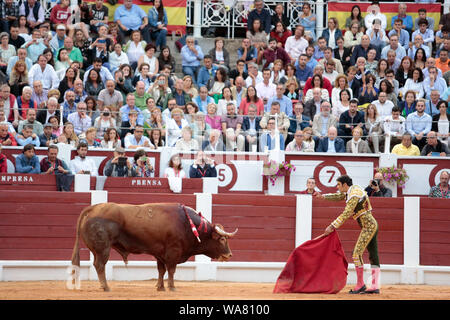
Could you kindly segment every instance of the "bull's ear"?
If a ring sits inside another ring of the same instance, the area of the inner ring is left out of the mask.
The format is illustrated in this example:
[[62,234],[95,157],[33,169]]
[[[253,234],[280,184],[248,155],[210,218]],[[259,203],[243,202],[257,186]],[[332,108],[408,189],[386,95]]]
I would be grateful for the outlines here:
[[220,239],[221,235],[217,233],[216,228],[215,230],[215,226],[214,224],[212,231],[212,236],[213,240],[217,240]]

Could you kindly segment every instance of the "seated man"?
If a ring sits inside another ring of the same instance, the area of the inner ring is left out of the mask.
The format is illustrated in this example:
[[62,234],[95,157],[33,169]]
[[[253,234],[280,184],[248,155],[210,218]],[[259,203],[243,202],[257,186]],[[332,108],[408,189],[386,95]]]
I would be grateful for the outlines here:
[[225,151],[225,147],[222,141],[222,139],[220,139],[221,135],[221,132],[217,129],[212,129],[210,132],[208,140],[203,141],[202,148],[203,151]]
[[40,167],[39,158],[35,154],[35,146],[32,144],[28,144],[24,146],[22,154],[16,157],[16,173],[38,174],[41,172]]
[[27,1],[23,1],[19,9],[19,15],[23,15],[26,16],[27,21],[27,25],[32,29],[36,28],[38,26],[45,21],[45,13],[44,9],[41,5],[40,1],[34,0],[25,0]]
[[229,103],[227,106],[227,114],[222,116],[221,122],[222,124],[222,130],[223,134],[226,138],[226,151],[244,151],[244,138],[241,134],[241,130],[243,121],[242,116],[236,114],[235,107],[233,103]]
[[70,171],[74,174],[89,174],[92,176],[98,176],[98,169],[93,159],[87,158],[88,146],[85,142],[80,142],[77,147],[77,152],[78,156],[71,160],[70,165]]
[[104,172],[105,176],[112,177],[128,177],[132,176],[132,165],[128,158],[127,158],[125,154],[125,150],[121,147],[117,147],[114,151],[114,157],[107,162],[105,166]]
[[403,134],[401,143],[394,146],[391,152],[393,154],[395,154],[401,156],[420,156],[420,151],[418,147],[416,145],[412,144],[412,135],[407,132]]
[[190,166],[189,175],[190,178],[216,177],[217,177],[217,172],[215,167],[214,160],[206,156],[204,152],[199,150],[193,164]]
[[30,109],[31,108],[27,109],[27,115],[26,120],[19,121],[18,132],[20,132],[23,130],[24,126],[29,125],[33,128],[33,133],[37,134],[38,136],[42,134],[43,134],[43,126],[40,122],[36,120],[36,110],[32,108]]
[[131,34],[131,31],[136,30],[140,30],[143,38],[147,44],[151,42],[147,15],[144,10],[141,9],[139,5],[133,4],[133,0],[124,0],[123,5],[119,5],[116,9],[114,15],[114,22],[116,22],[119,28],[119,32],[122,36],[122,39]]
[[41,54],[38,58],[37,63],[33,65],[29,72],[28,77],[29,83],[33,84],[37,80],[41,81],[44,90],[58,89],[60,81],[56,73],[54,68],[49,64],[45,55]]
[[316,114],[313,119],[313,123],[312,127],[313,133],[313,137],[315,142],[316,150],[317,150],[319,143],[319,139],[325,138],[328,132],[329,128],[338,126],[338,121],[337,117],[331,114],[331,105],[328,101],[323,101],[320,107],[320,113]]
[[410,133],[413,138],[412,143],[418,146],[420,150],[425,146],[426,142],[425,136],[431,131],[432,120],[431,116],[425,113],[425,99],[419,99],[416,104],[416,111],[408,115],[406,119],[406,130]]
[[345,143],[352,139],[352,131],[357,125],[363,129],[363,137],[367,134],[364,124],[365,124],[365,117],[363,112],[358,110],[358,100],[352,99],[349,105],[349,109],[341,114],[339,120],[339,124],[338,135],[343,139]]
[[270,117],[267,122],[267,131],[262,134],[259,141],[260,145],[259,144],[259,149],[261,152],[265,152],[267,150],[273,150],[277,149],[277,144],[276,139],[280,140],[279,141],[279,150],[284,150],[285,148],[284,139],[283,135],[279,130],[278,132],[278,136],[277,138],[276,131],[276,125],[275,118],[271,117]]
[[315,179],[313,178],[309,178],[307,179],[306,188],[307,186],[306,190],[299,192],[299,194],[309,194],[315,196],[317,192],[316,192],[315,188],[316,186]]
[[384,118],[383,128],[385,136],[385,153],[388,147],[390,151],[395,144],[401,143],[403,134],[405,133],[405,127],[406,119],[400,115],[400,107],[394,106],[391,111],[391,115]]
[[437,135],[435,131],[430,131],[427,135],[427,143],[423,148],[421,152],[421,156],[438,156],[445,157],[450,155],[450,151],[446,143],[442,143],[441,141],[437,139]]
[[14,134],[9,132],[9,124],[6,122],[1,122],[0,125],[0,145],[3,146],[17,146],[17,142],[15,139]]
[[448,171],[442,171],[440,175],[440,182],[438,185],[434,186],[430,189],[429,196],[429,197],[436,198],[445,198],[450,199],[449,184],[449,179],[450,175]]
[[392,197],[392,191],[388,188],[386,188],[383,184],[384,179],[382,173],[378,172],[374,175],[373,181],[372,179],[369,186],[365,188],[365,190],[369,196],[370,197]]
[[292,141],[292,137],[296,132],[298,130],[302,130],[307,127],[311,127],[312,126],[312,122],[311,118],[303,114],[304,112],[303,104],[300,102],[296,102],[294,105],[293,109],[294,115],[290,120],[290,126],[288,130],[288,136],[286,144],[287,142],[288,144],[291,139]]
[[261,118],[257,116],[257,105],[251,104],[248,108],[248,113],[246,117],[244,117],[242,127],[243,134],[245,135],[245,151],[250,151],[252,152],[257,151],[258,145],[258,139],[261,130],[260,123]]
[[135,104],[135,97],[134,93],[129,93],[126,97],[126,103],[124,106],[119,109],[120,113],[121,121],[124,122],[128,121],[130,119],[128,118],[130,110],[134,110],[138,113],[138,117],[137,122],[139,125],[143,125],[143,116],[141,111]]
[[300,129],[299,129],[295,132],[294,137],[294,139],[288,144],[285,151],[289,151],[302,152],[305,150],[303,143],[304,135],[303,136],[303,131]]
[[206,86],[206,83],[207,85],[209,79],[214,79],[216,71],[217,71],[218,67],[214,65],[213,64],[213,60],[211,56],[209,55],[205,55],[203,59],[204,66],[200,67],[198,72],[198,76],[197,83],[198,87]]
[[77,111],[72,113],[68,115],[67,120],[72,123],[74,127],[74,131],[77,136],[85,132],[88,128],[92,126],[92,122],[91,118],[87,115],[87,106],[85,102],[80,102],[77,106]]
[[278,129],[285,139],[287,138],[288,128],[289,130],[290,124],[289,118],[285,113],[280,110],[280,103],[277,101],[273,101],[271,104],[270,112],[265,112],[260,122],[260,127],[263,129],[269,129],[267,123],[268,125],[268,120],[271,118],[275,118],[275,115],[279,115],[277,120],[278,124]]
[[136,149],[142,147],[150,148],[152,149],[156,148],[154,146],[147,137],[143,136],[144,130],[143,126],[141,125],[136,125],[136,127],[133,134],[131,134],[125,137],[124,141],[124,145],[126,149]]
[[328,135],[324,138],[319,141],[319,145],[317,149],[317,152],[338,153],[345,153],[346,151],[344,140],[343,140],[337,136],[337,129],[334,127],[330,127],[328,130]]
[[190,75],[195,85],[196,83],[198,70],[200,67],[200,62],[204,57],[203,51],[199,45],[195,45],[195,41],[193,37],[189,36],[186,39],[186,45],[183,46],[181,50],[182,64],[182,70],[184,75]]
[[66,163],[62,160],[57,158],[58,152],[58,147],[55,145],[49,145],[48,148],[48,155],[40,161],[40,167],[41,173],[46,174],[69,174],[70,172],[69,168]]
[[39,136],[40,144],[41,147],[48,147],[54,144],[57,144],[58,142],[58,138],[55,134],[51,133],[53,132],[53,125],[50,123],[46,123],[44,126],[43,134]]
[[15,138],[19,146],[24,146],[30,144],[34,145],[36,147],[40,147],[40,142],[39,138],[37,134],[33,132],[33,126],[31,125],[25,125],[22,130],[21,133],[18,133]]

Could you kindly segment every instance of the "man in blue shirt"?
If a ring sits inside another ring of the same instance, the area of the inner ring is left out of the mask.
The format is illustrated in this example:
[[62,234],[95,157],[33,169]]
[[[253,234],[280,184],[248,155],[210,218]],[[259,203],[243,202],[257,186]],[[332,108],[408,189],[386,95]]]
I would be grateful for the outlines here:
[[205,86],[206,86],[207,83],[209,79],[214,79],[216,71],[217,71],[218,67],[212,64],[213,61],[211,56],[209,55],[205,55],[203,59],[204,65],[204,66],[199,69],[197,83],[198,87]]
[[398,40],[401,46],[406,50],[409,48],[409,42],[410,36],[408,32],[402,28],[403,23],[402,19],[397,18],[399,19],[393,20],[392,19],[393,24],[393,28],[388,34],[389,39],[394,33],[398,36]]
[[40,174],[40,166],[39,159],[35,154],[35,146],[32,144],[26,144],[23,149],[23,153],[16,158],[16,173]]
[[303,88],[304,84],[308,79],[309,78],[313,76],[313,69],[307,66],[307,64],[308,56],[305,54],[301,54],[298,60],[298,64],[296,66],[296,71],[295,75],[297,79],[300,84],[300,87]]
[[131,34],[131,31],[136,30],[140,30],[144,40],[148,43],[152,42],[151,41],[147,14],[137,5],[133,4],[133,0],[124,0],[122,5],[117,7],[114,14],[114,21],[119,25],[119,31],[122,35],[122,39]]
[[126,102],[127,104],[120,108],[120,114],[122,122],[125,122],[129,120],[128,116],[130,111],[132,110],[136,110],[138,114],[137,123],[137,124],[142,126],[143,124],[143,115],[141,111],[135,104],[135,98],[134,93],[129,93],[126,97]]
[[195,85],[196,83],[198,70],[200,66],[200,62],[204,57],[203,51],[199,45],[195,45],[195,41],[193,37],[189,36],[186,39],[186,45],[183,46],[181,50],[182,64],[182,71],[184,75],[190,75]]
[[432,121],[432,117],[428,114],[425,113],[425,109],[426,105],[424,99],[419,99],[416,104],[416,111],[409,114],[406,120],[406,129],[408,133],[410,133],[413,138],[412,143],[416,145],[421,151],[426,143],[426,135],[431,131]]
[[193,103],[194,102],[197,104],[199,111],[204,112],[206,115],[207,111],[207,105],[211,103],[214,103],[214,99],[208,95],[208,90],[206,86],[201,86],[199,89],[199,94],[193,99]]
[[346,151],[344,142],[341,138],[337,137],[337,131],[336,127],[332,126],[330,128],[329,126],[327,137],[324,138],[320,140],[319,145],[317,149],[317,152],[338,153],[345,153]]
[[398,19],[402,19],[402,24],[403,22],[402,28],[408,32],[410,34],[411,34],[413,27],[413,21],[412,16],[410,16],[406,14],[407,10],[407,5],[404,3],[400,3],[398,6],[398,15],[392,17],[391,23],[391,27],[393,27],[396,20]]
[[[288,97],[284,95],[286,88],[284,84],[280,83],[276,85],[276,95],[269,99],[266,106],[272,106],[272,102],[276,101],[279,102],[280,106],[280,112],[284,112],[288,117],[292,116],[293,113],[292,108],[292,100],[288,98]],[[269,108],[266,108],[265,112],[270,112]]]

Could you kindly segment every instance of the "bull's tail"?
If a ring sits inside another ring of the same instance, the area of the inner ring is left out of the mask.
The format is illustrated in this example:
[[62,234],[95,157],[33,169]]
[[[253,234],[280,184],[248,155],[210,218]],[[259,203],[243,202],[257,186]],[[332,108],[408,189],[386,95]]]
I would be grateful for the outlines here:
[[80,259],[79,246],[80,234],[81,224],[90,209],[90,207],[83,210],[78,219],[77,224],[76,233],[76,237],[71,260],[71,265],[67,270],[69,277],[66,282],[66,287],[71,290],[76,289],[80,289]]

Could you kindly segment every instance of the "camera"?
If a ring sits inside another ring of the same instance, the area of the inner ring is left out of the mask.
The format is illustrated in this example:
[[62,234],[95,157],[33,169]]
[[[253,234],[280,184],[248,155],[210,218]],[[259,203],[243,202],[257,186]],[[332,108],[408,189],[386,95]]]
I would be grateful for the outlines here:
[[119,157],[118,160],[118,166],[122,167],[126,166],[127,158],[128,157]]
[[108,116],[111,114],[108,112],[104,112],[103,114],[104,116]]
[[371,181],[371,185],[377,187],[379,186],[380,182],[378,179],[375,179]]

